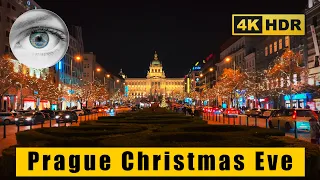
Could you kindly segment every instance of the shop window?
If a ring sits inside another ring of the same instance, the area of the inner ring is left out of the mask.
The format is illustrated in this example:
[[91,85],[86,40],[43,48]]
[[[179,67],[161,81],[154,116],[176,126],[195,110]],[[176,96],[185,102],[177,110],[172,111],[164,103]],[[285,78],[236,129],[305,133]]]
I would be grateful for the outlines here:
[[265,50],[265,56],[268,56],[268,47],[266,45]]
[[269,52],[271,55],[273,51],[272,50],[272,44],[270,44],[269,47]]
[[279,50],[282,49],[282,44],[283,46],[282,42],[283,44],[282,39],[279,39]]
[[317,27],[317,16],[314,16],[312,19],[314,27]]
[[275,41],[274,44],[274,52],[277,52],[277,41]]
[[289,36],[285,36],[285,47],[290,49],[290,37]]

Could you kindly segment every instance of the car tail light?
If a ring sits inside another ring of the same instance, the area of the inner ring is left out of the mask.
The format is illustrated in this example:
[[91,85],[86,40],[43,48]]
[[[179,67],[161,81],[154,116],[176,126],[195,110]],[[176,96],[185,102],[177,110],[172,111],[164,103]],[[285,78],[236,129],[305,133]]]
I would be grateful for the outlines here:
[[293,113],[293,119],[296,119],[297,113],[295,110]]

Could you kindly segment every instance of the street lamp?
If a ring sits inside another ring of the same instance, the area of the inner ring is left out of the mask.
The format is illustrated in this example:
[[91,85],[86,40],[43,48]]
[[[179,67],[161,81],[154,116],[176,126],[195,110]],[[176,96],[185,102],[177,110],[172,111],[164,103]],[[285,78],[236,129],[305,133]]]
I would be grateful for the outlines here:
[[214,69],[212,67],[208,70],[211,72],[213,72]]
[[76,55],[75,57],[71,59],[70,64],[70,109],[71,107],[71,96],[72,90],[73,80],[72,82],[73,76],[73,59],[77,60],[75,61],[79,61],[83,58],[79,55]]
[[[233,61],[233,69],[234,73],[233,71],[234,77],[235,79],[236,71],[236,64],[234,59]],[[227,62],[230,62],[231,60],[232,59],[228,57],[224,60]],[[234,89],[234,99],[236,96],[236,92]],[[232,104],[233,104],[233,103],[232,102]]]
[[23,108],[22,94],[22,88],[23,88],[21,83],[20,82],[16,82],[17,86],[19,83],[20,87],[20,105],[19,109],[22,110]]

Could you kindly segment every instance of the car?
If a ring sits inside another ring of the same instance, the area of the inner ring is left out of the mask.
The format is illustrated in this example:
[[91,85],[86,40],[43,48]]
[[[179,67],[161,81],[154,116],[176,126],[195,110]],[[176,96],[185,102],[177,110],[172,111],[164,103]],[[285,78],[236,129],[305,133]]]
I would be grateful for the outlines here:
[[230,117],[237,117],[239,115],[240,111],[234,108],[228,108],[224,110],[223,113],[225,116]]
[[86,109],[88,108],[84,109],[83,108],[84,114],[84,115],[88,115],[91,114],[91,109]]
[[76,116],[81,116],[85,114],[85,112],[81,109],[75,109],[77,110],[72,110],[78,115]]
[[14,119],[16,115],[16,113],[8,112],[0,112],[0,124],[4,124],[3,123],[7,125],[14,123],[15,121]]
[[275,112],[279,110],[280,109],[268,109],[264,110],[261,110],[262,113],[261,113],[259,117],[262,118],[268,118]]
[[217,107],[204,107],[203,109],[203,113],[207,113],[220,114],[222,113],[221,109]]
[[45,119],[46,119],[44,114],[41,112],[27,112],[25,113],[18,113],[16,117],[15,118],[15,124],[18,125],[31,125],[35,124],[44,123]]
[[252,108],[254,109],[250,109],[245,111],[245,115],[250,116],[248,117],[252,117],[259,116],[261,114],[261,110],[257,108]]
[[102,107],[96,107],[92,108],[91,112],[94,113],[103,112],[104,110],[104,108]]
[[75,121],[76,122],[78,121],[78,117],[76,113],[77,112],[71,111],[60,111],[56,112],[56,114],[55,119],[57,123],[64,122],[71,122]]
[[[310,126],[309,119],[310,121],[313,117],[314,118],[318,119],[318,115],[316,113],[309,109],[284,109],[282,110],[278,110],[273,113],[268,119],[270,129],[271,128],[278,128],[283,129],[286,131],[294,130],[295,128],[295,124],[293,123],[297,122],[297,130],[303,130],[310,131]],[[280,126],[279,128],[278,126],[278,121]]]
[[55,112],[52,110],[47,109],[45,110],[41,110],[40,112],[44,113],[47,119],[54,119],[55,115]]

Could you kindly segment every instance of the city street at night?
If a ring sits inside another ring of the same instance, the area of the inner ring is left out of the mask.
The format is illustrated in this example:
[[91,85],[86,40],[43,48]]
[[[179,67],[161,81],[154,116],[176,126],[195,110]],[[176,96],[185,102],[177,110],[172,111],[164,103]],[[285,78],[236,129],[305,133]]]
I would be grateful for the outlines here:
[[151,0],[133,1],[127,0],[109,1],[93,0],[89,1],[73,0],[0,0],[0,179],[4,180],[16,177],[97,177],[200,178],[261,178],[320,179],[320,0],[305,0],[301,1],[279,0],[258,1],[254,0],[230,1]]

